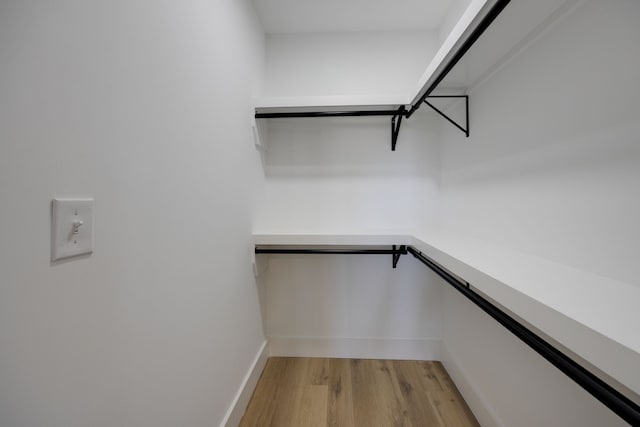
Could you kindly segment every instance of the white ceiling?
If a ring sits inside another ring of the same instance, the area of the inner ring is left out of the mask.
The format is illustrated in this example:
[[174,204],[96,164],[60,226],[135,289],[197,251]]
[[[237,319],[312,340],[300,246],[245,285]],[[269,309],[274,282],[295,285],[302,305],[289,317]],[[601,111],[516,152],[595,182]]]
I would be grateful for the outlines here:
[[253,0],[262,23],[267,33],[334,32],[361,31],[398,31],[421,30],[437,30],[442,23],[448,10],[455,0]]

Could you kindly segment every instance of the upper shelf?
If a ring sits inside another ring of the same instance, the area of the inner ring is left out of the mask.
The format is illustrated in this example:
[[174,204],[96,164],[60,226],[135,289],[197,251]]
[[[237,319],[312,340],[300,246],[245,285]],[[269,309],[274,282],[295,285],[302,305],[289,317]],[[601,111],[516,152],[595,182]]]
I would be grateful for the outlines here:
[[[340,96],[284,97],[268,97],[255,99],[256,114],[309,112],[318,111],[370,111],[375,110],[387,113],[379,115],[394,115],[399,109],[404,107],[403,116],[408,117],[419,108],[424,100],[455,65],[511,0],[472,0],[470,4],[449,34],[416,84],[416,89],[411,93],[402,95]],[[269,118],[264,116],[257,118]]]
[[460,94],[465,93],[492,73],[573,7],[580,0],[543,0],[511,2],[507,0],[473,0],[449,34],[415,85],[415,90],[411,93],[392,95],[314,96],[282,97],[264,97],[255,99],[255,111],[259,114],[278,113],[356,111],[380,111],[391,117],[401,107],[405,108],[404,117],[409,116],[420,106],[428,94]]
[[373,116],[391,116],[391,150],[395,151],[402,120],[411,117],[425,102],[434,110],[469,136],[468,97],[464,96],[466,104],[465,126],[457,123],[434,105],[427,102],[428,97],[475,42],[509,3],[511,0],[472,0],[460,19],[449,34],[418,83],[417,92],[411,96],[353,96],[349,97],[341,96],[288,98],[265,98],[256,100],[253,127],[257,147],[266,148],[266,133],[255,119],[318,117]]
[[346,96],[309,96],[287,97],[264,97],[255,99],[255,110],[259,113],[282,112],[331,111],[356,110],[381,110],[396,109],[401,105],[409,104],[411,100],[408,96],[392,95],[364,95]]

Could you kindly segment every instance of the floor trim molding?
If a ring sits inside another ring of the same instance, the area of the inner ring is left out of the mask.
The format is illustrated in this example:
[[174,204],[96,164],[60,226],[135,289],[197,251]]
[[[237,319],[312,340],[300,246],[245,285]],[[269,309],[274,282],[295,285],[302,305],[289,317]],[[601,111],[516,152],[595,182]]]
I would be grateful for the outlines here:
[[501,422],[494,409],[488,404],[479,391],[478,387],[470,381],[464,370],[457,362],[455,358],[449,351],[445,344],[443,344],[441,350],[442,357],[441,361],[449,375],[478,421],[482,426],[489,427],[504,427],[504,424]]
[[266,364],[269,352],[268,349],[268,342],[266,339],[262,344],[251,365],[228,411],[220,424],[220,427],[237,427],[241,421],[254,390]]
[[402,339],[380,338],[342,338],[320,337],[269,337],[269,356],[280,357],[309,357],[342,358],[385,359],[394,360],[440,360],[440,347],[441,341],[437,339]]

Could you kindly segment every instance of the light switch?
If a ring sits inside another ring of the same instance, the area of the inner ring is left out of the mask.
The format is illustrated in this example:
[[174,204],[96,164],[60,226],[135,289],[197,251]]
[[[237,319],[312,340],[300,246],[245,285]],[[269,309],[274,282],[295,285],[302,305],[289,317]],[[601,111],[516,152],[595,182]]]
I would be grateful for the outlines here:
[[93,253],[93,207],[94,203],[93,199],[53,199],[52,214],[52,250],[51,257],[52,261],[84,254]]

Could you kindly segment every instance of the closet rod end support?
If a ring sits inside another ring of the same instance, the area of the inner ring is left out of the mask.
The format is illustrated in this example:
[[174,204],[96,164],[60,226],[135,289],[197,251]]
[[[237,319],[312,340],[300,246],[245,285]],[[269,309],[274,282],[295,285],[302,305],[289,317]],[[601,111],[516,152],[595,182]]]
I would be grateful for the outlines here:
[[405,115],[406,111],[404,105],[398,109],[396,114],[392,116],[391,125],[391,150],[395,152],[398,137],[402,120]]
[[394,252],[392,256],[392,265],[394,269],[397,268],[397,265],[401,255],[405,255],[408,253],[406,245],[401,245],[398,249],[396,245],[393,245],[393,252]]

